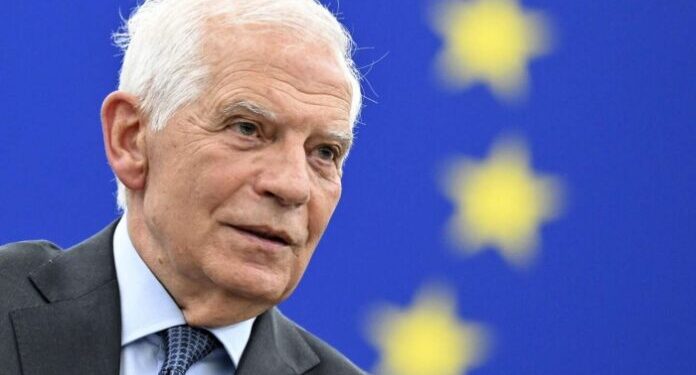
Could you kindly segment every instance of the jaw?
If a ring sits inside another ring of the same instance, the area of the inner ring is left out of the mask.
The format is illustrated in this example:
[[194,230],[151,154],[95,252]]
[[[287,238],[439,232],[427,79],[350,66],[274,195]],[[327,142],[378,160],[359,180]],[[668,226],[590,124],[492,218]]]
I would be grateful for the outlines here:
[[259,315],[286,299],[293,291],[301,275],[297,270],[298,264],[297,253],[303,249],[288,249],[281,258],[270,257],[252,251],[239,253],[239,249],[220,252],[223,243],[231,243],[225,236],[207,249],[208,255],[198,258],[196,264],[177,261],[173,258],[176,254],[169,254],[159,249],[164,245],[156,241],[157,236],[149,232],[147,223],[142,214],[142,207],[135,202],[131,202],[127,214],[128,220],[128,231],[136,249],[145,249],[145,251],[137,250],[142,259],[179,306],[188,324],[195,326],[214,327],[229,325],[243,321]]
[[177,301],[187,323],[192,326],[201,327],[213,328],[235,324],[252,318],[261,314],[274,305],[260,305],[255,302],[250,302],[249,300],[223,294],[214,293],[203,298],[199,301],[194,298],[182,304]]
[[296,287],[297,283],[289,285],[289,277],[282,277],[271,272],[267,269],[256,265],[242,265],[240,272],[234,273],[228,272],[222,275],[207,275],[210,279],[210,287],[204,288],[205,292],[200,294],[200,287],[196,289],[196,293],[188,296],[181,301],[177,300],[188,324],[196,326],[215,327],[233,324],[255,317],[261,314],[286,299]]

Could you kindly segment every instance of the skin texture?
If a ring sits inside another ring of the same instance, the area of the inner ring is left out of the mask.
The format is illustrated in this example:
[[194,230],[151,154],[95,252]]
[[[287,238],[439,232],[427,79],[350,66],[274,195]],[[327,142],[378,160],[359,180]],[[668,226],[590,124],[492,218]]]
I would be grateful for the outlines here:
[[288,30],[274,26],[211,24],[201,50],[212,77],[201,98],[176,112],[163,131],[153,132],[147,125],[147,117],[138,111],[138,99],[125,92],[116,91],[106,98],[101,112],[107,156],[114,172],[128,189],[128,220],[130,236],[141,257],[182,309],[188,323],[197,326],[213,327],[235,323],[256,316],[289,296],[301,278],[338,202],[341,192],[341,165],[350,145],[352,128],[349,122],[351,92],[346,75],[335,53],[323,44],[295,36]]

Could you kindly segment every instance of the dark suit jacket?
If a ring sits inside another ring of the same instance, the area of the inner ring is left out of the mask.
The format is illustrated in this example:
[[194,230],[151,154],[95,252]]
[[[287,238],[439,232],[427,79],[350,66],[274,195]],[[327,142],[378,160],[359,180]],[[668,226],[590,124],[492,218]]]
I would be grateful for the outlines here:
[[[0,248],[0,375],[79,374],[115,375],[119,374],[121,326],[119,292],[113,260],[112,240],[115,223],[101,232],[65,252],[50,242],[40,241],[15,243]],[[236,375],[286,375],[294,374],[317,375],[341,375],[364,374],[335,350],[282,315],[275,307],[256,318],[250,339],[238,366]]]

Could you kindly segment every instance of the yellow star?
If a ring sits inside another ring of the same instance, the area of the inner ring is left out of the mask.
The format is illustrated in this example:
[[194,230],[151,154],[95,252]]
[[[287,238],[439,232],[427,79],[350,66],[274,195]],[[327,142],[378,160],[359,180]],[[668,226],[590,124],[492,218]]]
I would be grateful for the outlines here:
[[488,335],[485,328],[476,324],[465,323],[457,318],[454,300],[449,293],[438,290],[426,290],[416,297],[414,305],[406,311],[400,311],[392,307],[383,308],[375,317],[371,332],[373,342],[379,348],[381,359],[375,374],[388,375],[463,375],[472,367],[478,365],[484,360],[488,346]]
[[547,52],[550,48],[549,37],[545,20],[542,14],[526,12],[521,9],[515,0],[472,0],[470,1],[451,1],[442,3],[435,13],[435,28],[445,37],[445,47],[439,58],[439,66],[445,82],[455,87],[467,87],[480,81],[488,85],[495,94],[507,99],[516,99],[526,92],[527,80],[527,64],[531,58]]
[[486,246],[492,246],[501,252],[502,256],[513,264],[521,266],[528,265],[534,257],[537,245],[539,228],[541,223],[557,216],[560,210],[560,184],[557,180],[547,177],[535,177],[529,166],[529,158],[527,150],[521,141],[505,140],[494,145],[488,160],[477,162],[466,159],[454,163],[448,175],[446,184],[447,194],[456,204],[456,213],[450,224],[450,231],[455,241],[466,252],[472,253],[480,251]]

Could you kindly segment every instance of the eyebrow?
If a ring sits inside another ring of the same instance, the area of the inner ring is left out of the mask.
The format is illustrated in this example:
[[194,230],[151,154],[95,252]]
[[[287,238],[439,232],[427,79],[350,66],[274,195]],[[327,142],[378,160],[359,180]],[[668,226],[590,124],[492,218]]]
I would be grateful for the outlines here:
[[345,155],[349,151],[352,145],[354,138],[352,131],[347,132],[337,131],[328,131],[327,133],[329,138],[331,138],[340,143],[343,147]]
[[241,110],[253,113],[270,120],[275,120],[277,117],[275,113],[257,104],[250,101],[245,100],[241,100],[235,102],[230,105],[225,107],[222,112],[226,115],[232,115]]

